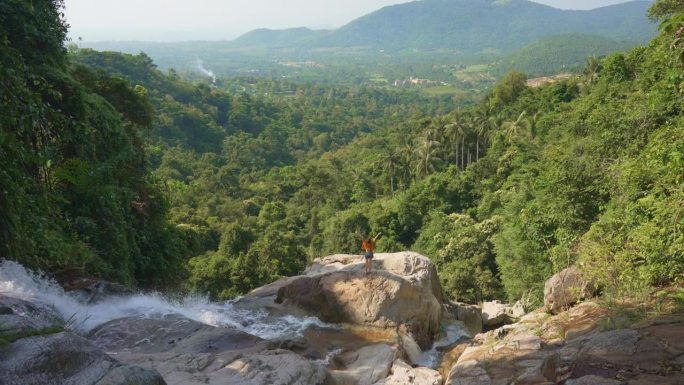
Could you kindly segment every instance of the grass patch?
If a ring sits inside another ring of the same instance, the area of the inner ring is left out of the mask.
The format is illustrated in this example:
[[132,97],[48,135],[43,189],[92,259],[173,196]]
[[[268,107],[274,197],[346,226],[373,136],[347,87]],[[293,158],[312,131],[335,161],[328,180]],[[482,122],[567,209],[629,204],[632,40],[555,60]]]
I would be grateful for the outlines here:
[[60,327],[46,327],[48,328],[34,329],[18,332],[12,332],[10,333],[0,332],[0,347],[8,345],[20,339],[36,336],[49,335],[59,333],[64,331],[64,328]]
[[626,328],[649,319],[665,315],[684,312],[684,287],[671,286],[662,288],[655,292],[636,292],[629,296],[618,297],[616,296],[606,295],[598,302],[610,311],[610,316],[608,317],[599,324],[602,330],[612,330]]
[[475,65],[471,65],[464,69],[458,72],[465,73],[484,73],[489,71],[489,64],[477,64]]
[[430,87],[422,89],[422,92],[431,96],[450,95],[464,93],[464,90],[451,86],[437,86],[435,87]]

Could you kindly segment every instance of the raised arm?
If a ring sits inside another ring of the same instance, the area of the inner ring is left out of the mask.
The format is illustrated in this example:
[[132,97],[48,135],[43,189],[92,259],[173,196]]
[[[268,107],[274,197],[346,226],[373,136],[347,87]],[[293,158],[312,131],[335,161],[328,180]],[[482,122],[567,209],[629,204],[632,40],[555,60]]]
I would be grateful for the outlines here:
[[373,239],[373,241],[377,241],[382,235],[382,233],[381,232],[377,234]]

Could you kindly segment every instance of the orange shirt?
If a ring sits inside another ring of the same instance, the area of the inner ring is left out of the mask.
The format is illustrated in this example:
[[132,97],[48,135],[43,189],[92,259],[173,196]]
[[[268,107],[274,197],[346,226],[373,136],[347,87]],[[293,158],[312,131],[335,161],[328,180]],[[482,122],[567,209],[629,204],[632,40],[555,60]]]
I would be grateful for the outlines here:
[[363,240],[362,244],[362,248],[366,251],[368,252],[372,252],[374,250],[376,243],[374,240],[370,239],[368,240]]

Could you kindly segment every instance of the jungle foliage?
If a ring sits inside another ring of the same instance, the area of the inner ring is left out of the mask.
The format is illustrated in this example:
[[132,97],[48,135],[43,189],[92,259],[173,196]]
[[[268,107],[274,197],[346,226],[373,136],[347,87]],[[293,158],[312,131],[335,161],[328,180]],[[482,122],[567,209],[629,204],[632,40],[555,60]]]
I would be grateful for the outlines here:
[[682,281],[684,269],[684,132],[682,128],[684,10],[677,0],[656,1],[650,15],[662,23],[661,34],[648,45],[627,52],[587,59],[584,75],[536,88],[526,87],[526,74],[510,72],[477,104],[463,105],[448,97],[428,97],[407,90],[391,91],[381,87],[324,85],[265,79],[219,79],[216,84],[190,83],[173,72],[159,72],[146,54],[132,55],[73,48],[68,56],[62,45],[65,29],[56,1],[34,1],[32,7],[14,0],[2,4],[0,150],[2,193],[0,197],[0,248],[9,258],[54,271],[75,268],[112,279],[150,285],[184,282],[188,289],[228,299],[283,276],[297,274],[312,258],[333,253],[359,253],[360,234],[383,232],[377,251],[418,250],[436,262],[445,291],[455,300],[474,301],[505,297],[512,300],[525,296],[539,301],[544,281],[554,272],[577,263],[607,292],[622,295]]

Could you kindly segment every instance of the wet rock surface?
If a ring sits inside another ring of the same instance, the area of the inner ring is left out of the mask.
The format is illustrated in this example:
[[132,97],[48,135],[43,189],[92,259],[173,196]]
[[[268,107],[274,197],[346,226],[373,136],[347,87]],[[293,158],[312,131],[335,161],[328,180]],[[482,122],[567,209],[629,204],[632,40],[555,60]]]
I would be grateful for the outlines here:
[[481,307],[474,305],[450,301],[450,302],[445,303],[445,309],[451,317],[463,323],[471,337],[483,331],[483,319]]
[[60,327],[64,326],[65,322],[58,314],[51,310],[20,299],[4,296],[0,293],[0,333],[14,333],[32,330],[48,328]]
[[106,351],[143,353],[176,352],[189,354],[196,353],[208,353],[229,350],[238,350],[248,348],[266,348],[266,342],[257,337],[231,328],[215,327],[197,322],[179,315],[167,315],[160,318],[131,317],[114,320],[104,324],[93,330],[90,334],[90,339],[98,346]]
[[110,282],[82,278],[78,280],[71,281],[65,289],[71,296],[84,303],[97,303],[112,297],[121,297],[134,294],[132,290],[122,285]]
[[[135,317],[114,320],[99,327],[91,333],[91,337],[97,345],[124,362],[144,364],[160,372],[169,384],[301,384],[321,384],[325,378],[325,367],[314,360],[310,360],[290,350],[278,348],[274,344],[249,334],[230,328],[209,326],[178,315],[168,315],[158,319]],[[306,342],[282,341],[276,345],[299,349],[306,349]]]
[[95,346],[89,341],[75,334],[68,332],[63,332],[49,335],[22,338],[5,347],[0,348],[0,383],[10,385],[45,385],[49,384],[116,385],[121,384],[158,385],[166,384],[160,374],[154,370],[133,365],[125,365],[110,357]]

